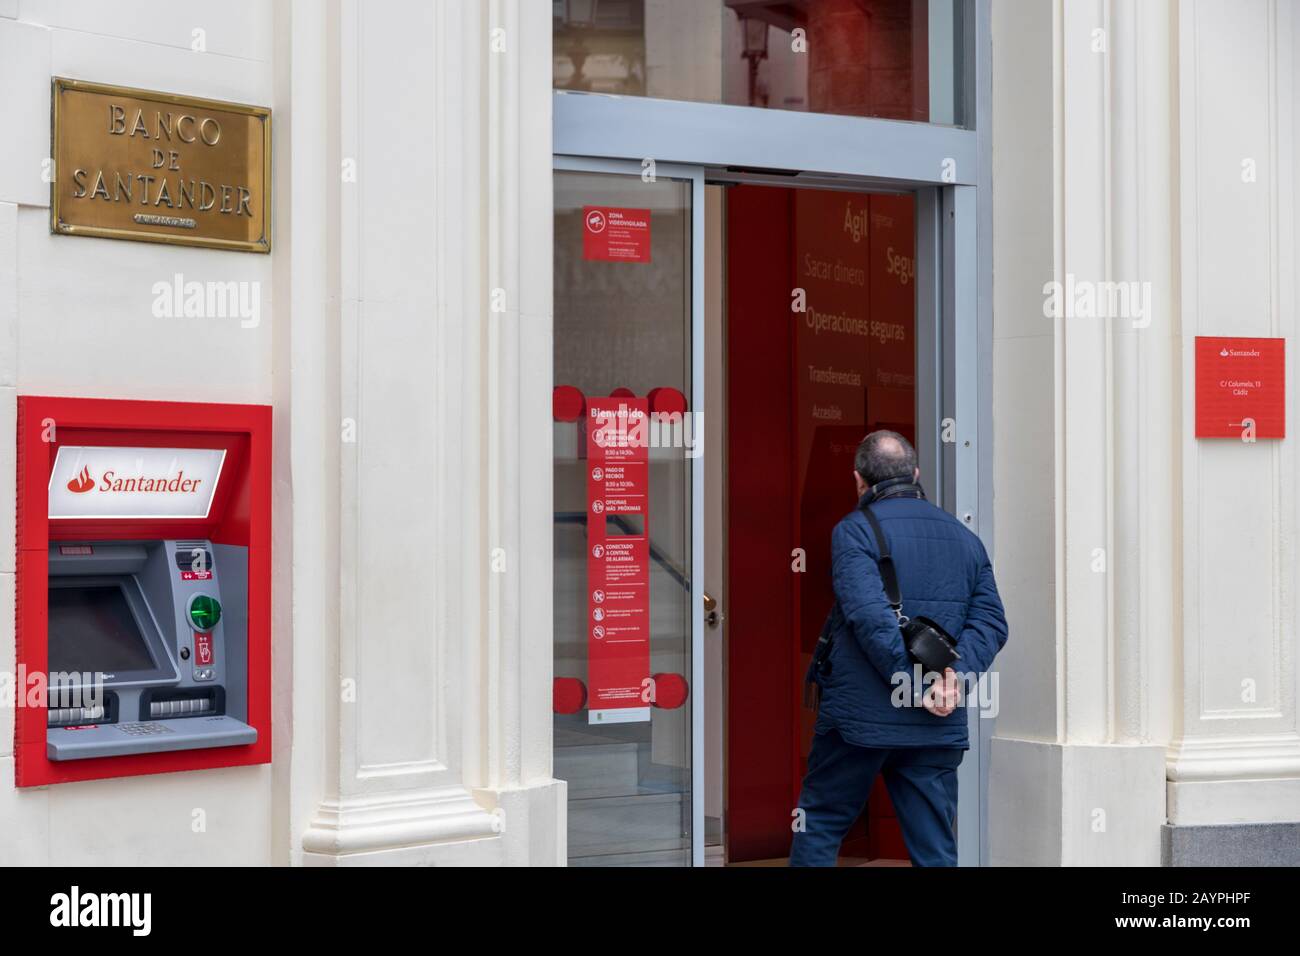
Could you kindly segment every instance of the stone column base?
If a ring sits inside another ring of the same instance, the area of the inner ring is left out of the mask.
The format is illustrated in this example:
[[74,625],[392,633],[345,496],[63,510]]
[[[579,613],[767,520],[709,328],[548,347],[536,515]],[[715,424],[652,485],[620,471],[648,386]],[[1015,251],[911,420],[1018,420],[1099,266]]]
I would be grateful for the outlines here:
[[566,784],[553,780],[533,786],[503,791],[476,790],[471,793],[460,789],[393,793],[358,796],[320,804],[302,839],[302,863],[307,866],[447,866],[564,865],[566,850]]
[[1300,822],[1276,822],[1270,823],[1216,825],[1164,825],[1161,829],[1161,865],[1173,867],[1192,866],[1300,866]]
[[1165,746],[1065,744],[995,736],[991,746],[988,794],[989,861],[994,865],[1058,866],[1063,865],[1156,866],[1160,859],[1160,827],[1165,823]]
[[525,788],[505,790],[474,790],[474,796],[482,805],[490,807],[501,828],[502,866],[567,866],[567,782],[559,780],[552,780]]
[[500,841],[495,818],[460,787],[432,790],[399,791],[354,795],[320,803],[302,837],[304,866],[398,865],[470,865],[480,859],[485,864],[500,863]]

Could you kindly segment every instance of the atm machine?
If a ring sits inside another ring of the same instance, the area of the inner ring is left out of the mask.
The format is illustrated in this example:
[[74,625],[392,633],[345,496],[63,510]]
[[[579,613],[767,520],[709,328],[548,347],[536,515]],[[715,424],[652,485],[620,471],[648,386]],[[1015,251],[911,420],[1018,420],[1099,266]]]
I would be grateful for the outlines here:
[[[246,548],[215,545],[204,539],[122,542],[62,542],[50,545],[48,563],[48,665],[50,676],[46,754],[55,761],[256,743],[258,731],[246,723],[247,611],[243,582],[246,578]],[[223,593],[223,571],[231,582]]]
[[25,676],[23,704],[14,711],[15,783],[20,787],[271,763],[271,410],[268,406],[75,398],[19,395],[18,416],[16,672]]

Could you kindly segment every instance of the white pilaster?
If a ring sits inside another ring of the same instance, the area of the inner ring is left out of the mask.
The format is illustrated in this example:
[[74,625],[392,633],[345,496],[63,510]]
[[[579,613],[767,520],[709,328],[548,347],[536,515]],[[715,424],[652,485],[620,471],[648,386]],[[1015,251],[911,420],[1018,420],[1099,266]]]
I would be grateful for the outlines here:
[[[1054,5],[1025,24],[1010,18],[1011,4],[995,4],[994,75],[1010,65],[1018,39],[1049,50],[1053,96],[1031,96],[1035,114],[1008,116],[994,105],[995,156],[1051,128],[1051,203],[1036,206],[1009,197],[995,175],[995,203],[1020,209],[1019,220],[995,214],[995,296],[1028,314],[994,313],[1002,352],[1020,351],[1026,364],[997,367],[997,405],[1010,413],[995,417],[995,456],[1004,454],[1002,434],[1028,428],[1053,447],[1049,471],[1026,477],[1023,457],[1006,460],[1023,496],[1054,502],[1049,577],[1018,565],[1032,554],[1018,545],[1009,566],[1001,557],[1009,532],[999,523],[999,576],[1007,580],[1013,632],[1002,669],[1006,719],[1000,719],[990,771],[990,858],[994,863],[1158,864],[1164,810],[1163,761],[1168,732],[1170,606],[1174,577],[1169,529],[1170,423],[1176,403],[1169,389],[1172,354],[1169,195],[1161,160],[1168,157],[1170,135],[1169,60],[1170,3],[1123,0],[1082,0]],[[1015,270],[1024,287],[997,292],[1004,260],[1041,241],[1051,242],[1052,262],[1041,274]],[[1081,288],[1103,305],[1100,313],[1045,318],[1046,282],[1058,283],[1067,301]],[[1106,314],[1106,283],[1139,283],[1146,310]],[[1054,613],[1054,648],[1044,633],[1015,626],[1018,618],[1043,625],[1043,615],[1014,608],[1047,601]],[[1015,342],[1019,335],[1042,338],[1034,323],[1050,329],[1051,357]],[[1043,435],[1032,407],[1053,395],[1051,434]],[[996,488],[1000,517],[1020,507]]]
[[[1052,102],[1007,88],[994,107],[995,153],[1024,145],[1048,122],[1055,131],[1053,204],[1041,211],[995,182],[995,291],[998,302],[1028,307],[1025,269],[1002,265],[1051,238],[1055,280],[1149,282],[1146,313],[1104,319],[1064,318],[1054,328],[1054,483],[1020,477],[1021,495],[1055,495],[1056,555],[1050,581],[1035,577],[1020,546],[998,572],[1008,582],[1014,633],[1002,669],[1008,696],[993,749],[990,802],[991,857],[998,862],[1159,863],[1160,826],[1295,822],[1300,818],[1300,737],[1296,710],[1297,462],[1294,441],[1244,443],[1195,439],[1194,339],[1198,334],[1295,337],[1298,196],[1294,184],[1299,18],[1291,4],[1268,0],[1228,4],[1211,0],[1082,0],[1053,3]],[[995,3],[995,86],[1023,62],[1014,45],[1046,42],[1044,15],[1017,22],[1001,0]],[[995,385],[1003,433],[1033,425],[1033,412],[1020,410],[1047,376],[1002,362]],[[1019,605],[1050,596],[1057,623],[1054,648],[1014,627]],[[1002,352],[1010,352],[1022,318],[1003,310],[995,314]],[[1056,701],[1048,705],[1033,680],[1056,681]],[[1003,500],[999,510],[1014,526],[1019,502]],[[1295,348],[1289,348],[1288,377],[1295,381]],[[1006,463],[1013,475],[1025,466],[1019,455]],[[1295,390],[1290,388],[1288,418],[1296,420]],[[1024,103],[1035,113],[999,111]],[[1009,538],[999,516],[999,542]]]
[[1176,736],[1168,754],[1169,823],[1182,825],[1300,821],[1300,726],[1297,722],[1296,620],[1298,463],[1295,439],[1246,443],[1194,439],[1194,340],[1197,335],[1283,336],[1287,338],[1288,423],[1296,422],[1297,223],[1300,196],[1295,189],[1299,19],[1291,3],[1261,0],[1232,4],[1187,0],[1179,6],[1178,61],[1181,251],[1181,372],[1183,381],[1181,526],[1185,558],[1182,583],[1182,656],[1175,664],[1179,687]]
[[483,51],[487,101],[480,134],[487,213],[484,235],[487,250],[479,309],[485,328],[483,454],[487,476],[479,506],[486,525],[484,685],[489,696],[477,770],[478,796],[495,810],[506,830],[506,863],[563,864],[567,856],[567,801],[565,783],[552,779],[553,550],[552,435],[551,402],[553,341],[552,307],[553,219],[551,109],[551,9],[527,0],[491,0],[484,4],[487,42],[477,45]]
[[290,370],[293,396],[295,742],[292,805],[295,854],[314,864],[563,862],[564,786],[550,779],[550,354],[550,243],[550,121],[549,10],[521,1],[389,5],[333,0],[292,5],[292,174],[281,179],[292,191]]

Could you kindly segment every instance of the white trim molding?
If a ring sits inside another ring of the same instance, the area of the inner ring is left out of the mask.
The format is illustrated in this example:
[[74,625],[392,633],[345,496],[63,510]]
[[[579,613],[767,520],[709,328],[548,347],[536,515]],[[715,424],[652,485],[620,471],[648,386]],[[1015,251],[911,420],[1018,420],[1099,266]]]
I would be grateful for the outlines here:
[[1300,734],[1285,733],[1281,734],[1235,735],[1190,738],[1178,741],[1169,748],[1166,764],[1168,781],[1179,782],[1295,777],[1297,799],[1287,820],[1300,816]]

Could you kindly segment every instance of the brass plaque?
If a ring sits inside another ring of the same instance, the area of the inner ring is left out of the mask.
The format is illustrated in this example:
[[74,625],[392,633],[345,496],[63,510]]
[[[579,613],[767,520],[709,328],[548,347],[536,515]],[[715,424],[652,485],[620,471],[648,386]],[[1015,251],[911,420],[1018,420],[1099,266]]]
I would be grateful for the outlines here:
[[271,113],[269,109],[54,77],[52,115],[54,181],[51,186],[51,231],[56,233],[180,244],[266,253],[271,247]]

